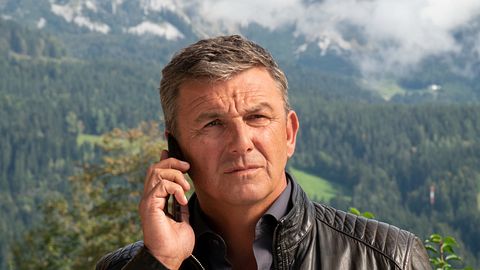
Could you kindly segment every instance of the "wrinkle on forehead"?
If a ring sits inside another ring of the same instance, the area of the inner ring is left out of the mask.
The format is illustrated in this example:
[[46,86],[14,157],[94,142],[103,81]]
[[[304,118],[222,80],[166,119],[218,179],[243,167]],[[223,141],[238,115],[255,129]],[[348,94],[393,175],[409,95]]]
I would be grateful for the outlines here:
[[183,117],[180,122],[184,123],[189,128],[194,128],[193,123],[199,123],[200,119],[216,116],[221,117],[239,117],[259,110],[259,108],[272,110],[278,106],[283,106],[283,99],[281,91],[277,87],[277,85],[268,72],[264,70],[255,68],[243,72],[225,81],[210,81],[203,79],[195,79],[186,81],[182,83],[179,90],[178,111]]
[[222,90],[222,95],[214,91],[209,92],[202,96],[197,97],[187,104],[185,104],[185,108],[187,108],[191,111],[220,111],[224,113],[231,113],[235,114],[240,113],[248,109],[249,106],[255,106],[255,104],[267,99],[266,95],[261,91],[257,91],[253,89],[244,91],[236,90],[230,91],[226,95]]

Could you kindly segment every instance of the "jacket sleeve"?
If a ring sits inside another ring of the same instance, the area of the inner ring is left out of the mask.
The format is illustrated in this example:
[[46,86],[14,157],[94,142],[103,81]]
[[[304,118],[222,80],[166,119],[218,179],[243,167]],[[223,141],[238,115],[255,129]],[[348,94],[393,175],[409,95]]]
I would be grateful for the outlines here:
[[432,267],[429,260],[429,257],[425,248],[422,241],[417,237],[415,237],[414,242],[411,249],[411,254],[410,258],[409,263],[405,269],[418,270],[432,269]]
[[134,269],[157,270],[166,270],[167,268],[154,258],[143,245],[143,242],[139,241],[117,250],[102,257],[98,262],[96,266],[96,270],[130,270]]
[[124,270],[133,270],[137,269],[154,270],[169,270],[164,265],[159,262],[156,258],[151,255],[145,247],[142,247],[140,251],[121,269]]

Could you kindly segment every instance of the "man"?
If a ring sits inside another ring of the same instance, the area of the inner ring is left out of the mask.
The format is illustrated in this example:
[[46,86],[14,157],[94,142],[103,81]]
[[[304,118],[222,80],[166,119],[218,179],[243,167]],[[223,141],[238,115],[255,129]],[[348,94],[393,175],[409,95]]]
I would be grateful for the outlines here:
[[[162,152],[161,161],[149,167],[139,208],[144,239],[103,257],[97,265],[97,269],[401,269],[430,269],[429,261],[421,241],[412,234],[392,226],[352,215],[310,201],[297,183],[285,170],[287,161],[294,152],[299,123],[296,113],[290,108],[287,95],[287,79],[269,53],[257,44],[235,35],[202,40],[180,51],[163,70],[160,88],[160,95],[166,123],[166,135],[171,140],[176,140],[182,153],[170,158],[167,151]],[[175,221],[168,212],[167,202],[170,195],[183,207],[183,221]],[[193,182],[196,191],[188,202],[185,193],[190,187],[184,176],[187,171]]]

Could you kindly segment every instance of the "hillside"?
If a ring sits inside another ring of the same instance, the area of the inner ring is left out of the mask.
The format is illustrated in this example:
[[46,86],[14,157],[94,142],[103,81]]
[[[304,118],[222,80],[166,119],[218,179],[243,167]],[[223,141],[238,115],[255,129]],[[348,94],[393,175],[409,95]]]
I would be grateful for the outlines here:
[[320,177],[316,175],[310,174],[300,170],[293,168],[289,168],[288,170],[303,189],[307,194],[310,199],[322,203],[329,204],[333,198],[338,197],[345,196],[349,195],[339,186],[334,183]]

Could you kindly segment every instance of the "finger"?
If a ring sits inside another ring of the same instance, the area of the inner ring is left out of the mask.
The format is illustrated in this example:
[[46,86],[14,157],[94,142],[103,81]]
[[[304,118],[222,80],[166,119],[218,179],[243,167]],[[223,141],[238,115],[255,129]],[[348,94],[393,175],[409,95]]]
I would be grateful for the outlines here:
[[172,169],[154,169],[150,177],[144,185],[144,194],[148,193],[151,190],[160,182],[163,181],[169,181],[175,183],[179,185],[186,191],[190,190],[190,185],[183,174],[180,171]]
[[190,165],[188,162],[173,158],[169,158],[163,159],[160,161],[151,165],[149,168],[150,169],[162,168],[165,169],[175,169],[185,173],[190,169]]
[[[188,199],[186,197],[184,189],[179,185],[173,182],[166,180],[161,180],[149,193],[147,196],[154,199],[157,198],[164,199],[163,204],[167,201],[169,196],[172,195],[176,201],[182,205],[186,205],[188,203]],[[162,209],[165,209],[165,205],[162,205]]]
[[161,161],[157,163],[155,163],[148,168],[144,182],[144,193],[147,193],[149,189],[153,187],[150,183],[153,178],[156,169],[173,169],[178,170],[181,174],[187,172],[190,166],[187,162],[182,161],[172,158],[168,158],[166,159]]
[[[149,167],[147,171],[145,180],[149,179],[150,178],[152,174],[154,169],[162,165],[158,164],[161,162],[157,162],[150,166]],[[168,151],[164,149],[164,150],[161,151],[160,157],[160,161],[161,161],[168,158]]]
[[178,202],[183,205],[187,203],[187,199],[183,190],[178,184],[166,180],[162,180],[151,190],[142,197],[139,207],[140,212],[145,214],[157,212],[159,210],[166,214],[168,212],[167,205],[168,199],[172,194]]
[[161,165],[162,167],[167,168],[176,169],[181,171],[184,173],[185,173],[190,169],[190,165],[188,162],[171,157],[164,160],[162,160]]
[[159,181],[157,180],[168,180],[176,183],[180,185],[186,191],[190,190],[190,185],[186,178],[184,174],[177,170],[171,169],[155,169],[152,176],[151,183],[149,184],[157,185],[155,184]]

